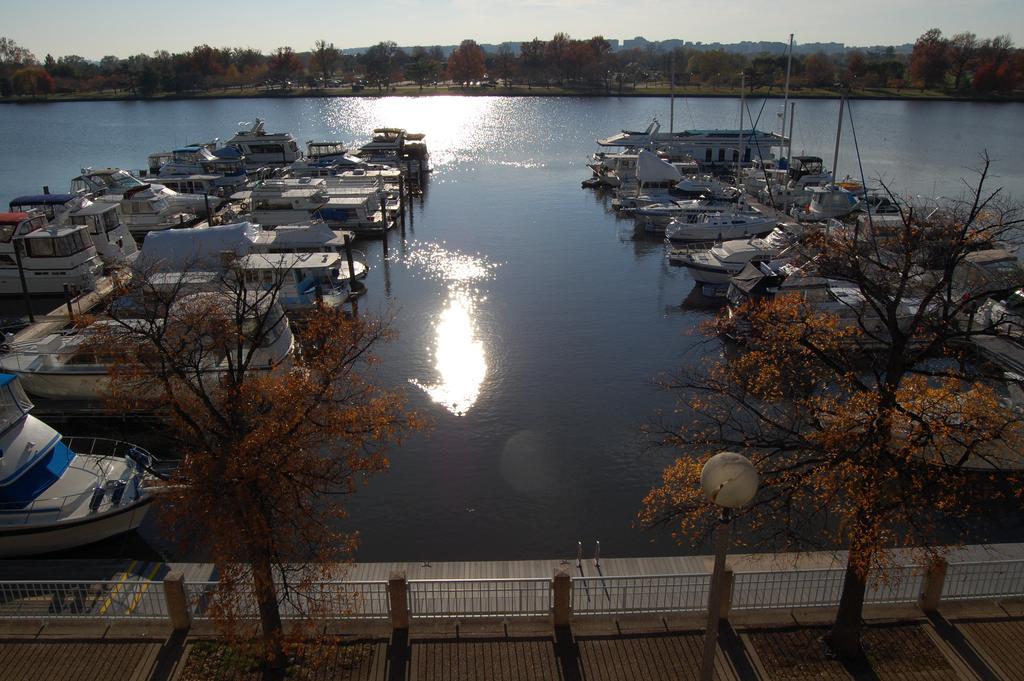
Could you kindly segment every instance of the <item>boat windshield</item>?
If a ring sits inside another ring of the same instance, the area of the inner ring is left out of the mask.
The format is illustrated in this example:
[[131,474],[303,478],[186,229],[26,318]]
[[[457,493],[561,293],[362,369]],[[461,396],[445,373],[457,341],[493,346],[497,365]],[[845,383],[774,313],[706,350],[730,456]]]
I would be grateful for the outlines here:
[[24,391],[19,380],[15,376],[8,374],[0,374],[0,432],[6,431],[12,425],[18,421],[34,407]]
[[104,176],[96,176],[98,180],[101,180],[107,187],[119,190],[125,190],[143,186],[145,183],[123,170],[119,170]]

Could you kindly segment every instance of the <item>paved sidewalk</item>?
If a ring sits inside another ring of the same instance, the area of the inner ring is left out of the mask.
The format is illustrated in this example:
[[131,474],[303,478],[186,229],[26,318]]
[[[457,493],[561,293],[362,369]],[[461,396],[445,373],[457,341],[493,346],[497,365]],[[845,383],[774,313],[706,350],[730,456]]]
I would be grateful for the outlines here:
[[[663,618],[578,618],[570,635],[554,636],[545,620],[507,621],[415,622],[408,637],[388,637],[386,629],[339,630],[344,636],[308,679],[376,681],[695,681],[698,676],[703,635],[699,618],[670,616]],[[831,658],[820,640],[832,613],[826,610],[737,613],[721,627],[715,677],[719,681],[986,681],[997,679],[1024,681],[1024,606],[1019,602],[957,604],[927,617],[913,608],[871,609],[867,613],[863,659],[845,664]],[[211,637],[197,626],[189,637],[173,636],[167,625],[64,623],[0,622],[0,677],[5,681],[159,681],[256,680],[259,675],[209,642]]]

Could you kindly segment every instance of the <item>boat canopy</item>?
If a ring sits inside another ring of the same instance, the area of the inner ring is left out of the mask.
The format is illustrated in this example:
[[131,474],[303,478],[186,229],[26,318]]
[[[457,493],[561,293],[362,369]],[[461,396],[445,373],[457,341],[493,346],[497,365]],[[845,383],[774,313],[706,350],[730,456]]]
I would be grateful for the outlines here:
[[15,206],[63,205],[79,197],[74,194],[40,194],[38,195],[30,195],[20,196],[10,201],[9,205],[13,211]]
[[232,253],[236,256],[248,255],[260,232],[257,226],[248,222],[225,225],[165,230],[148,233],[138,256],[139,262],[156,269],[178,271],[212,266],[219,269],[225,254]]
[[682,180],[682,174],[676,167],[660,158],[652,152],[645,150],[641,150],[638,155],[637,176],[641,182],[663,182],[667,181],[676,182]]
[[[19,420],[33,408],[33,404],[27,396],[17,376],[12,374],[6,374],[0,373],[0,432],[4,431]],[[0,452],[0,457],[4,456]]]

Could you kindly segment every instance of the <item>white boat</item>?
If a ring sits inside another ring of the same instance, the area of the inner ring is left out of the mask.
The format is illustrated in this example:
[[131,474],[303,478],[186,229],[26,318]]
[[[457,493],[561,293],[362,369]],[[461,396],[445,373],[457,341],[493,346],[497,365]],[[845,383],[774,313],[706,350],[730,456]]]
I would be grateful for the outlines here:
[[700,214],[693,223],[676,218],[672,220],[666,228],[665,236],[668,241],[691,241],[704,242],[746,238],[771,232],[776,226],[775,219],[759,213],[753,214],[736,211]]
[[44,194],[31,196],[22,196],[12,200],[10,206],[12,212],[27,212],[34,209],[42,211],[52,225],[68,224],[83,225],[87,227],[88,234],[104,264],[113,266],[126,264],[131,262],[138,250],[137,246],[121,216],[119,206],[107,203],[94,203],[83,195],[61,194]]
[[762,202],[779,207],[806,204],[812,196],[811,188],[831,184],[833,181],[832,174],[824,169],[822,158],[811,156],[796,156],[791,160],[792,164],[781,181],[770,183],[760,190],[759,197]]
[[197,213],[183,212],[167,201],[155,187],[160,186],[145,184],[120,196],[109,195],[97,197],[97,202],[103,202],[119,206],[125,223],[133,236],[143,239],[148,232],[188,226],[196,222],[199,217]]
[[350,230],[360,235],[378,236],[395,224],[393,220],[380,210],[379,194],[371,187],[369,191],[357,191],[351,196],[340,190],[333,196],[324,178],[270,180],[259,183],[248,193],[238,193],[236,197],[248,199],[251,220],[266,227],[322,220],[332,227]]
[[[333,252],[316,252],[312,253],[256,253],[243,256],[226,263],[228,268],[208,271],[192,269],[186,271],[147,272],[145,291],[164,291],[181,295],[224,290],[225,284],[233,291],[237,280],[249,291],[268,291],[275,288],[277,302],[288,312],[308,311],[318,304],[335,308],[349,301],[358,293],[352,284],[352,278],[342,256]],[[366,276],[366,266],[354,261],[353,269],[356,279]]]
[[771,233],[764,237],[755,237],[747,239],[727,240],[708,249],[694,250],[682,249],[674,250],[668,255],[670,262],[687,267],[695,282],[703,284],[718,285],[728,284],[731,277],[741,271],[751,261],[767,261],[776,258],[794,243],[794,236],[780,227],[776,227]]
[[[285,253],[269,254],[257,253],[240,258],[235,265],[244,278],[246,289],[258,290],[272,286],[278,286],[278,299],[285,311],[297,311],[308,310],[318,304],[335,307],[339,306],[350,300],[354,293],[352,281],[344,261],[344,257],[337,253],[318,252],[314,253]],[[355,278],[365,277],[367,267],[359,262],[353,262]]]
[[255,123],[247,130],[241,130],[225,142],[225,146],[237,149],[244,157],[244,165],[250,169],[265,166],[274,166],[289,165],[300,159],[302,154],[297,143],[290,133],[267,133],[263,119],[256,118]]
[[[100,318],[86,326],[49,334],[35,341],[12,346],[11,352],[0,359],[0,370],[15,374],[22,380],[25,390],[30,394],[41,398],[94,403],[101,401],[109,391],[109,373],[116,351],[97,346],[104,338],[105,327],[121,323],[132,324],[130,317],[119,322]],[[293,338],[284,310],[261,311],[273,325],[257,348],[252,349],[251,372],[273,371],[290,360],[293,350]],[[213,306],[221,304],[217,298],[196,298],[223,295],[203,292],[177,298],[168,315],[168,324],[190,324],[187,311],[196,304]],[[213,377],[227,370],[230,359],[208,349],[195,361],[202,362],[200,373]],[[121,299],[127,309],[132,310],[132,300]],[[234,298],[223,297],[224,305],[232,305]]]
[[[114,201],[126,195],[137,195],[141,198],[164,199],[170,212],[200,216],[206,215],[219,207],[221,201],[218,197],[179,193],[161,184],[144,182],[125,170],[116,168],[85,168],[71,183],[71,193],[84,193],[110,201]],[[128,215],[129,211],[123,207],[123,214]]]
[[16,294],[22,292],[22,274],[25,282],[25,290],[30,294],[63,294],[66,285],[73,291],[91,291],[103,272],[103,263],[85,225],[62,224],[50,225],[42,211],[0,213],[0,294]]
[[4,454],[0,459],[0,558],[43,554],[97,542],[136,529],[142,521],[154,497],[147,485],[146,467],[153,461],[148,452],[131,444],[94,438],[67,438],[29,413],[33,406],[15,375],[0,373],[0,449]]
[[811,198],[805,206],[794,206],[791,212],[792,216],[799,221],[822,221],[847,215],[858,209],[860,201],[857,195],[843,188],[833,185],[810,188]]
[[597,141],[600,146],[611,147],[662,149],[676,155],[688,155],[700,163],[725,165],[735,163],[741,155],[736,147],[742,143],[744,149],[741,164],[749,165],[753,159],[774,159],[773,148],[781,147],[785,140],[780,135],[749,129],[697,129],[671,133],[663,133],[656,118],[645,131],[634,131],[624,130],[619,133]]
[[369,162],[350,153],[346,145],[339,142],[315,141],[309,140],[307,144],[307,151],[305,157],[293,162],[288,170],[293,177],[325,177],[339,174],[346,171],[356,169],[363,169],[373,166]]
[[387,165],[407,171],[413,178],[430,171],[428,150],[422,133],[410,133],[401,128],[378,128],[373,131],[372,141],[361,146],[355,155],[370,162]]
[[334,253],[347,257],[346,240],[352,253],[357,277],[365,275],[367,268],[363,254],[351,248],[353,233],[334,229],[322,222],[299,225],[283,225],[271,230],[262,229],[252,223],[242,222],[216,226],[190,228],[150,234],[145,241],[139,256],[140,268],[169,270],[196,269],[217,269],[223,265],[225,257],[233,259],[253,254],[312,253]]
[[[151,180],[177,190],[172,184],[189,183],[197,187],[201,184],[199,178],[209,178],[209,193],[215,193],[221,189],[228,193],[244,184],[248,180],[244,164],[244,155],[233,148],[225,149],[228,153],[221,157],[207,145],[196,144],[177,148],[167,154],[154,154],[150,156],[149,163],[152,175]],[[204,193],[204,191],[194,191],[189,193]]]
[[703,199],[677,200],[640,206],[634,210],[634,216],[638,224],[642,225],[645,231],[653,233],[664,233],[667,226],[674,218],[682,222],[695,222],[701,214],[708,213],[731,212],[747,213],[753,215],[762,215],[759,210],[742,200],[736,201],[706,198]]

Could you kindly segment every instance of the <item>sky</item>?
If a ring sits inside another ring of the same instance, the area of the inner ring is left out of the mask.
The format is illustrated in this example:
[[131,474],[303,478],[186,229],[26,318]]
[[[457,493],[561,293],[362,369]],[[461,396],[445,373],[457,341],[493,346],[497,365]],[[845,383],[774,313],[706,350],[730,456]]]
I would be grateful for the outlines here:
[[286,45],[305,52],[320,38],[341,48],[365,47],[387,39],[404,46],[456,44],[469,37],[483,44],[546,38],[562,31],[577,39],[600,35],[621,40],[641,36],[653,41],[674,38],[697,42],[784,41],[794,32],[796,42],[837,42],[858,46],[911,43],[923,32],[935,26],[948,36],[968,29],[983,38],[1008,33],[1018,42],[1024,40],[1024,3],[1020,0],[858,0],[854,2],[811,2],[791,0],[709,2],[705,0],[447,0],[305,0],[296,4],[258,0],[181,0],[143,3],[114,0],[98,5],[77,0],[0,0],[0,34],[31,50],[38,57],[77,54],[91,60],[110,54],[123,57],[157,50],[182,51],[203,43],[218,47],[254,47],[266,52]]

